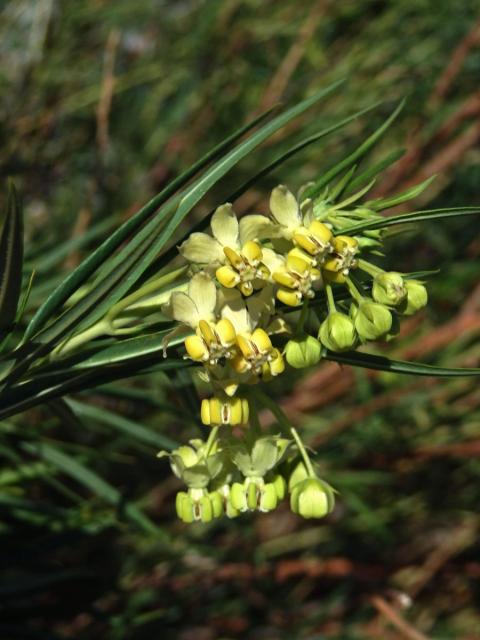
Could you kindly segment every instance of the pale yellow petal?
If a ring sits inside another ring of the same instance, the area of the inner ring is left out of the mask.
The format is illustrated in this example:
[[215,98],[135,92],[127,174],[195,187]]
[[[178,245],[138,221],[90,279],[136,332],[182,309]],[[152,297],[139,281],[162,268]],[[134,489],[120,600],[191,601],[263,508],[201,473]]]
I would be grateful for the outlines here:
[[195,304],[200,318],[207,320],[213,319],[215,306],[216,304],[217,292],[215,284],[209,275],[202,273],[197,273],[190,279],[188,294]]
[[258,214],[250,214],[240,219],[239,226],[240,243],[243,245],[247,242],[253,240],[260,240],[273,237],[276,231],[276,225],[265,216]]
[[218,207],[212,217],[211,222],[211,227],[214,238],[223,246],[230,247],[234,249],[239,247],[239,224],[232,206],[229,202]]
[[179,252],[184,258],[190,262],[202,264],[219,263],[224,262],[225,258],[222,247],[219,242],[210,236],[204,233],[193,233],[179,248]]
[[272,249],[266,248],[262,248],[262,261],[272,274],[273,273],[279,270],[284,266],[285,262],[284,258],[276,253]]
[[197,307],[195,303],[190,296],[182,292],[173,292],[169,305],[172,315],[174,319],[193,328],[196,327],[200,318]]
[[293,229],[302,223],[301,222],[298,203],[293,194],[289,191],[287,187],[283,185],[280,185],[273,189],[270,199],[270,209],[275,219],[279,224],[288,229]]

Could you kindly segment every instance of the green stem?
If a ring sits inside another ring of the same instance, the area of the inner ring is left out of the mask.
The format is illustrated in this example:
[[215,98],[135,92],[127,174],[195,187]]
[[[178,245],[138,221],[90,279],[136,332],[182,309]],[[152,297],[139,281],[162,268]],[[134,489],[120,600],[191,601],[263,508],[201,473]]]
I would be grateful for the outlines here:
[[363,271],[367,273],[373,277],[382,273],[384,273],[384,270],[369,262],[363,259],[359,259],[358,262],[358,267]]
[[304,445],[297,431],[294,427],[290,427],[290,431],[295,441],[303,459],[306,468],[308,473],[311,478],[316,478],[316,474],[310,459],[307,453]]
[[265,392],[256,389],[252,391],[260,403],[271,411],[271,412],[275,417],[285,436],[290,438],[290,432],[291,426],[290,422],[287,417],[277,403],[268,396]]
[[327,298],[329,313],[332,313],[336,312],[336,307],[333,292],[332,287],[330,284],[326,284],[325,286]]
[[219,428],[218,426],[212,428],[208,437],[206,445],[205,453],[205,457],[208,457],[217,437],[217,435]]
[[297,333],[302,333],[303,329],[308,313],[308,300],[306,300],[303,305],[301,309],[300,316],[297,325]]
[[346,283],[349,291],[353,298],[359,303],[363,302],[364,298],[364,297],[361,293],[357,288],[350,277],[346,277]]

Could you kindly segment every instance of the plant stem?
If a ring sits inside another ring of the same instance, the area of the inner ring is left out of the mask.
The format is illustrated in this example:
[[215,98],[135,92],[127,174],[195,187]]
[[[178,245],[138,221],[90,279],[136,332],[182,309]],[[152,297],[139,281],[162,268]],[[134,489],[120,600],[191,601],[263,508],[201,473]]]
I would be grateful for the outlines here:
[[330,284],[326,284],[325,286],[329,311],[329,313],[333,313],[336,312],[336,307],[333,292],[332,287]]
[[206,449],[205,458],[209,455],[212,448],[215,442],[219,428],[218,426],[212,428],[208,437],[206,445]]
[[307,453],[304,445],[296,429],[292,426],[290,429],[291,434],[292,434],[295,441],[303,459],[305,466],[310,477],[316,477],[316,474],[314,470],[310,459]]
[[290,422],[287,417],[277,403],[268,396],[265,392],[255,389],[254,394],[257,397],[258,401],[271,411],[271,412],[275,417],[284,434],[288,437],[290,436],[290,432],[291,426]]
[[350,293],[355,300],[359,303],[361,303],[364,299],[364,297],[358,289],[350,277],[346,277],[346,283]]
[[363,259],[359,259],[358,262],[358,267],[363,271],[367,273],[373,277],[382,273],[384,273],[384,270],[369,262]]
[[303,330],[304,325],[308,314],[308,300],[306,300],[303,305],[301,309],[300,316],[297,325],[297,333],[301,333]]

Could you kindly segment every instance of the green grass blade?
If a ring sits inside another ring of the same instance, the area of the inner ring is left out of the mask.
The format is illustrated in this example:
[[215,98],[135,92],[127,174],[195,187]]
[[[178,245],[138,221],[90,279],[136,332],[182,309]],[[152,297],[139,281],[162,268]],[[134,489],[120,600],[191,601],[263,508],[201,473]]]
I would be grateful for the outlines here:
[[0,236],[0,334],[9,331],[14,323],[16,317],[18,302],[20,297],[22,281],[23,251],[23,219],[21,205],[14,184],[9,181],[7,207]]
[[443,377],[451,377],[480,376],[480,368],[449,368],[406,361],[395,360],[382,356],[358,352],[333,353],[329,351],[325,351],[323,358],[328,360],[353,366],[396,373],[424,376]]
[[365,207],[377,211],[384,210],[408,201],[417,197],[435,180],[436,175],[434,175],[419,184],[415,185],[401,193],[388,198],[382,198],[370,201],[364,203]]

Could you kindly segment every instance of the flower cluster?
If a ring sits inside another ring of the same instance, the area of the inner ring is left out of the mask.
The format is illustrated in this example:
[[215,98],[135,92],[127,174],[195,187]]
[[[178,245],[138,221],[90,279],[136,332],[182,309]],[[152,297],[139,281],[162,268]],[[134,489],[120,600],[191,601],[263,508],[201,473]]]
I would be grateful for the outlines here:
[[[331,511],[334,504],[333,489],[317,476],[309,460],[292,465],[298,453],[292,440],[278,436],[261,436],[250,442],[236,440],[227,432],[219,437],[211,437],[205,442],[199,439],[191,440],[189,445],[180,447],[171,453],[161,452],[159,456],[169,456],[172,471],[186,484],[187,490],[177,493],[176,504],[177,515],[183,522],[190,523],[194,521],[208,522],[224,514],[231,518],[248,511],[268,512],[274,510],[289,492],[292,511],[306,518],[323,517]],[[300,443],[300,448],[306,453]]]
[[[211,217],[211,233],[193,233],[178,249],[190,268],[190,279],[185,290],[174,290],[163,311],[181,324],[174,333],[184,333],[185,357],[200,365],[199,376],[212,387],[213,396],[202,400],[200,413],[202,424],[215,428],[207,442],[196,440],[170,454],[172,469],[187,485],[189,491],[178,494],[177,513],[183,521],[208,520],[224,512],[232,516],[246,510],[270,511],[285,496],[287,483],[290,488],[292,510],[306,517],[319,517],[329,512],[333,505],[333,491],[310,469],[302,479],[294,483],[276,470],[287,455],[302,456],[304,470],[310,463],[301,442],[257,433],[236,441],[231,433],[218,436],[218,427],[244,425],[249,423],[251,386],[275,378],[284,372],[287,364],[295,368],[310,366],[319,362],[324,348],[335,352],[351,350],[368,341],[391,338],[398,332],[400,316],[412,314],[427,303],[427,294],[423,283],[396,272],[387,272],[363,257],[366,252],[377,253],[382,244],[381,231],[373,231],[351,235],[345,231],[360,221],[378,218],[377,210],[355,204],[364,191],[336,204],[328,196],[308,198],[308,184],[297,198],[283,185],[272,190],[270,201],[270,215],[247,215],[238,220],[231,204],[222,204]],[[166,349],[172,336],[165,340]]]

